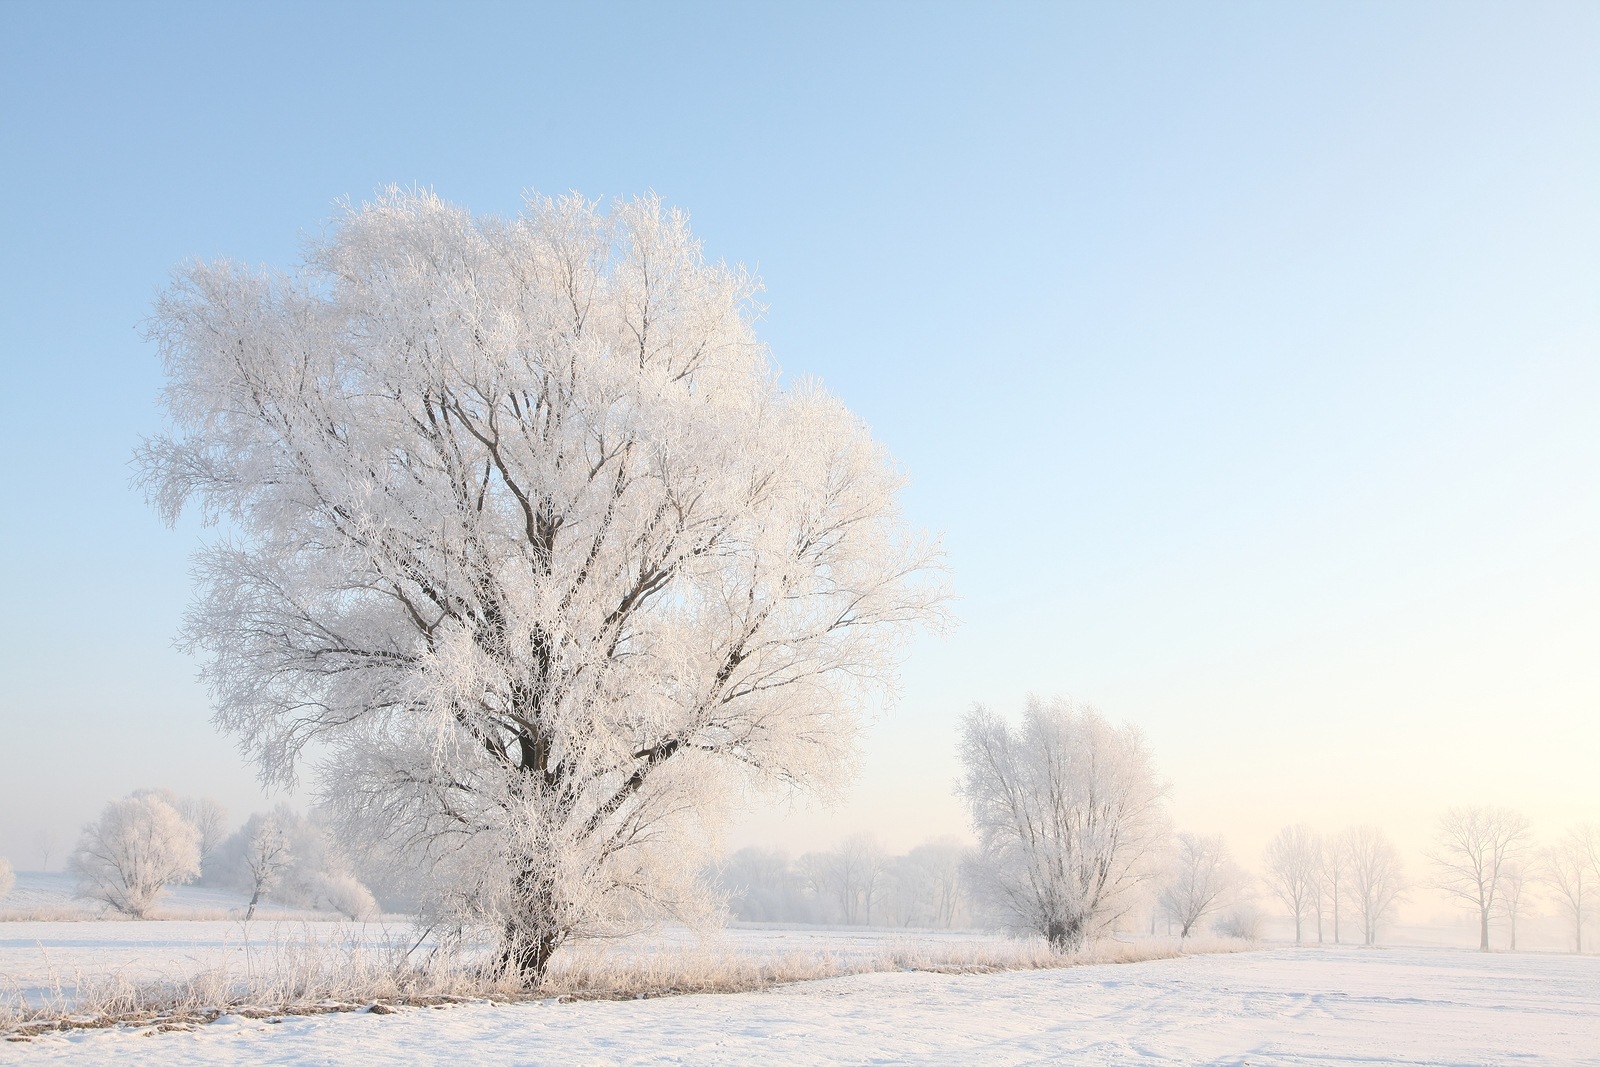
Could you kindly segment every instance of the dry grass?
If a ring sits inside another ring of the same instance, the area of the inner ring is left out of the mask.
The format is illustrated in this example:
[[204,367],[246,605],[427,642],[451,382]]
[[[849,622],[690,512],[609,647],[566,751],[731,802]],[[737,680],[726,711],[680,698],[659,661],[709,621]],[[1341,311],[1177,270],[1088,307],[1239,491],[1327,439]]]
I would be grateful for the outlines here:
[[907,937],[872,953],[836,954],[826,949],[762,955],[717,945],[649,948],[592,944],[563,949],[537,989],[526,989],[487,962],[485,952],[433,950],[420,954],[404,942],[353,940],[331,944],[304,933],[248,952],[243,968],[206,968],[171,979],[135,980],[119,975],[73,975],[70,980],[55,979],[42,997],[25,998],[20,988],[0,988],[0,1034],[13,1041],[65,1029],[127,1025],[183,1030],[228,1015],[264,1018],[474,1001],[629,999],[680,994],[746,992],[794,982],[889,971],[978,973],[1145,961],[1201,952],[1234,952],[1254,947],[1252,943],[1225,939],[1102,941],[1073,954],[1057,954],[1039,940],[950,941]]

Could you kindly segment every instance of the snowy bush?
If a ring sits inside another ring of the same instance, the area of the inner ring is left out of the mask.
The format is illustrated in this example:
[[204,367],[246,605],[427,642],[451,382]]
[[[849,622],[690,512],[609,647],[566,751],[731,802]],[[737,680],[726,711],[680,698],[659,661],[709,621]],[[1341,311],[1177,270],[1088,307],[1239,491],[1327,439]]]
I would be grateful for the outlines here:
[[321,903],[351,920],[364,920],[374,917],[378,910],[376,901],[370,890],[352,875],[345,873],[324,875],[319,894]]
[[1214,930],[1219,936],[1254,941],[1260,939],[1264,922],[1264,917],[1259,907],[1251,903],[1242,903],[1219,917],[1214,925]]
[[144,918],[166,885],[190,881],[199,874],[200,832],[169,803],[151,792],[108,803],[98,820],[85,826],[67,867],[78,876],[79,895],[101,901],[134,918]]

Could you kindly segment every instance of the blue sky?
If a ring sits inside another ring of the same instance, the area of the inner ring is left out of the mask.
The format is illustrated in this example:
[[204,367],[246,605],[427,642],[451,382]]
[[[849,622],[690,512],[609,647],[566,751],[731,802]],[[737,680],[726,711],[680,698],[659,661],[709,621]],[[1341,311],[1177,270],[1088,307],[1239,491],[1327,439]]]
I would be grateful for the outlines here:
[[860,785],[837,810],[765,808],[734,825],[733,844],[775,837],[802,849],[863,827],[898,847],[962,827],[953,798],[955,719],[975,700],[1014,710],[1028,691],[1073,693],[1145,728],[1169,777],[1180,824],[1230,834],[1248,856],[1278,824],[1386,819],[1409,840],[1447,803],[1519,804],[1549,833],[1600,812],[1593,774],[1600,715],[1600,10],[1591,4],[619,5],[9,5],[0,7],[0,195],[7,206],[0,272],[0,345],[11,404],[1,427],[6,589],[0,620],[0,853],[32,866],[31,825],[47,819],[65,841],[106,799],[145,784],[223,796],[239,819],[261,799],[228,740],[213,733],[193,662],[172,649],[197,529],[164,530],[129,485],[130,450],[158,424],[159,367],[138,327],[171,269],[190,256],[288,265],[345,196],[359,201],[387,183],[420,184],[478,212],[514,212],[524,190],[627,196],[652,189],[689,213],[710,254],[756,267],[767,283],[764,336],[787,374],[819,376],[870,423],[909,471],[908,512],[947,538],[962,627],[911,650],[900,706],[865,737]]

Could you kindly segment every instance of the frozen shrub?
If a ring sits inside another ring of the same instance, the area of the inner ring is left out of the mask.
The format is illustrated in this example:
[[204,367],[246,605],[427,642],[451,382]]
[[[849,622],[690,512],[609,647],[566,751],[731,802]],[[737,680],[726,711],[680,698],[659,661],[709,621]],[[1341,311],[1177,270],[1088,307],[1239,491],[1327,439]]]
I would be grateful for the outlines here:
[[1260,939],[1263,922],[1262,912],[1253,904],[1246,903],[1234,908],[1218,918],[1215,924],[1215,932],[1220,936],[1254,941]]
[[322,903],[351,920],[364,920],[375,916],[378,909],[373,895],[367,887],[350,874],[340,873],[326,876],[320,893]]

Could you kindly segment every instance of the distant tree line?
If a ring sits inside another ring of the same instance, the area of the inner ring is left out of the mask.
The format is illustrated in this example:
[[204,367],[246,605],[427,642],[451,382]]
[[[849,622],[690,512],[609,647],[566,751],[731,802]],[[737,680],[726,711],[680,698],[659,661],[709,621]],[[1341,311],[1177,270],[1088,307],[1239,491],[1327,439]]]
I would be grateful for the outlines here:
[[808,852],[792,860],[786,852],[752,847],[733,852],[714,875],[733,920],[748,922],[892,926],[931,929],[972,926],[972,914],[962,872],[971,850],[951,838],[927,842],[902,855],[890,855],[873,836],[858,833],[831,850]]

